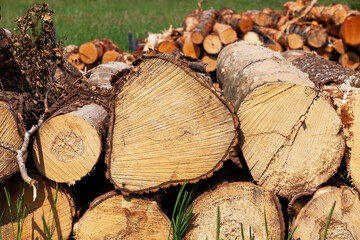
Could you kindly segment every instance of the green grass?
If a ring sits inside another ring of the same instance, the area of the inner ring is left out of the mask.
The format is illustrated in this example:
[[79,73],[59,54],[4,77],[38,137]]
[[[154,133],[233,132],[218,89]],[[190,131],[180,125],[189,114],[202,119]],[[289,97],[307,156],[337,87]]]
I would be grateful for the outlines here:
[[[54,19],[58,39],[62,39],[66,36],[65,44],[73,44],[80,45],[85,42],[98,38],[109,38],[116,42],[123,49],[128,49],[128,32],[131,32],[136,38],[140,39],[146,36],[146,32],[157,32],[169,28],[170,24],[174,27],[180,27],[184,17],[188,12],[197,8],[197,0],[160,0],[156,1],[140,0],[123,1],[107,0],[48,0],[49,6],[55,12]],[[243,0],[205,0],[202,7],[206,9],[213,7],[216,9],[227,6],[232,8],[239,12],[250,9],[261,9],[267,7],[277,9],[281,9],[283,4],[287,0],[255,0],[251,1]],[[16,17],[20,17],[33,3],[40,3],[43,1],[25,0],[5,0],[0,2],[2,19],[0,21],[0,25],[11,30],[16,26],[15,21]],[[360,9],[360,0],[319,0],[319,3],[327,5],[331,3],[344,3],[348,5],[353,9]]]

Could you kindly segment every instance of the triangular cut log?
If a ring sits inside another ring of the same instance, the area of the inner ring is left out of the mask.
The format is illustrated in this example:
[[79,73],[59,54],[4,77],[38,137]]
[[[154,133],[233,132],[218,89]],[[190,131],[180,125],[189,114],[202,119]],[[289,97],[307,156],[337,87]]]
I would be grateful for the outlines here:
[[41,173],[48,178],[57,182],[73,183],[81,178],[91,171],[98,160],[102,150],[102,132],[106,124],[108,117],[106,110],[102,106],[95,104],[89,104],[75,111],[66,114],[55,116],[44,123],[40,128],[35,138],[33,150],[34,160],[36,166]]
[[[8,146],[16,149],[20,149],[23,143],[23,139],[20,134],[18,130],[18,126],[17,121],[11,111],[8,103],[0,101],[0,143],[4,144]],[[16,158],[16,153],[4,148],[0,145],[0,181],[8,177],[19,170]]]
[[[256,239],[284,239],[284,222],[278,198],[273,194],[254,184],[245,182],[235,182],[231,183],[224,183],[220,185],[214,190],[204,193],[194,201],[193,216],[185,237],[186,240],[209,239],[216,239],[218,209],[219,207],[220,225],[220,239],[235,239],[242,236],[242,231],[246,239],[250,239],[250,228]],[[267,226],[266,230],[265,217],[266,215]],[[268,229],[268,238],[266,231]]]
[[[1,235],[2,239],[17,239],[18,225],[16,218],[16,214],[18,210],[17,206],[17,202],[21,203],[20,198],[24,190],[22,202],[22,208],[25,213],[24,218],[20,218],[24,221],[22,230],[21,239],[50,239],[44,228],[44,219],[49,232],[47,233],[52,233],[52,239],[68,239],[72,230],[73,218],[75,211],[74,205],[69,196],[62,187],[58,186],[53,182],[39,175],[30,174],[31,177],[38,181],[37,196],[36,200],[33,202],[33,190],[30,186],[26,185],[19,174],[10,178],[7,184],[1,185],[0,198],[0,211],[5,214],[0,221]],[[8,202],[4,190],[5,186],[8,192],[9,190],[11,210],[12,215],[10,216]],[[13,226],[15,235],[13,235]]]
[[296,218],[293,222],[291,228],[291,232],[296,228],[292,239],[323,239],[326,224],[335,201],[336,203],[327,232],[326,239],[332,240],[339,239],[360,239],[360,230],[359,226],[360,218],[359,211],[360,213],[360,205],[359,194],[354,190],[348,187],[344,186],[340,188],[328,186],[318,190],[311,199],[300,211]]
[[147,199],[141,199],[129,197],[125,197],[116,193],[114,190],[95,199],[88,210],[74,226],[75,239],[129,239],[151,239],[155,240],[160,239],[167,239],[170,231],[170,221],[164,213],[160,209],[155,201]]
[[226,98],[233,103],[240,122],[239,142],[244,156],[253,177],[258,184],[275,193],[288,198],[303,191],[309,191],[327,180],[335,174],[343,156],[345,147],[341,121],[330,104],[319,92],[307,76],[292,65],[277,53],[263,47],[251,45],[243,42],[238,42],[225,47],[218,57],[217,66],[217,78],[221,84]]
[[131,192],[156,191],[158,188],[187,181],[195,182],[210,175],[222,166],[222,161],[228,159],[230,153],[237,142],[236,128],[238,123],[231,107],[214,92],[200,79],[183,64],[169,58],[156,58],[148,58],[142,62],[117,84],[112,135],[112,144],[109,162],[109,177],[116,187]]

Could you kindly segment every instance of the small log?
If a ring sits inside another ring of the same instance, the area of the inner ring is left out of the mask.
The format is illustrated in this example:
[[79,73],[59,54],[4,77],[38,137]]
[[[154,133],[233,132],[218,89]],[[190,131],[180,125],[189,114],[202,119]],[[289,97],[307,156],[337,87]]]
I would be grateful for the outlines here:
[[328,34],[326,30],[326,29],[321,28],[319,29],[312,29],[306,33],[306,41],[308,45],[315,48],[319,48],[323,46],[327,43]]
[[113,124],[111,128],[112,144],[107,156],[108,170],[108,176],[116,187],[131,193],[150,191],[157,191],[159,187],[165,187],[170,185],[187,181],[195,182],[202,178],[212,175],[214,170],[219,169],[222,165],[222,161],[228,158],[237,141],[236,127],[237,123],[230,106],[216,94],[200,79],[195,76],[193,72],[176,60],[163,56],[147,58],[137,66],[125,77],[116,84],[114,116]]
[[217,71],[217,78],[223,88],[224,95],[234,106],[240,121],[240,129],[239,144],[241,148],[246,162],[255,181],[260,185],[278,195],[289,198],[300,192],[308,191],[326,181],[336,173],[344,153],[345,144],[344,137],[341,131],[342,125],[341,121],[328,101],[315,89],[315,85],[308,79],[306,75],[288,62],[277,53],[262,47],[248,44],[244,42],[238,42],[225,47],[218,56]]
[[311,9],[310,14],[315,20],[328,24],[331,24],[340,25],[343,23],[347,16],[349,10],[347,6],[342,4],[333,4],[335,5],[325,6],[316,6]]
[[345,43],[351,46],[356,47],[360,45],[360,13],[359,15],[353,16],[348,16],[344,21],[341,28],[340,32],[341,36]]
[[359,67],[360,63],[360,59],[358,54],[354,52],[349,51],[344,53],[339,57],[339,62],[341,65],[353,70],[357,69]]
[[222,43],[225,45],[229,44],[237,40],[237,34],[235,30],[230,26],[226,24],[216,23],[215,24],[213,28],[213,32],[217,34],[219,37]]
[[86,64],[91,64],[95,62],[100,58],[101,58],[104,52],[102,45],[95,45],[95,43],[93,42],[89,42],[82,44],[79,48],[79,53],[81,61]]
[[220,51],[222,47],[222,43],[218,35],[214,34],[208,34],[203,41],[203,47],[205,51],[209,54],[218,54]]
[[196,13],[192,13],[185,17],[184,22],[183,20],[183,25],[184,31],[188,32],[192,32],[195,28],[199,22],[199,15],[200,15],[197,11]]
[[233,27],[239,34],[241,33],[245,33],[252,30],[253,28],[253,22],[249,17],[240,15],[239,14],[235,14],[231,16],[231,17],[224,21],[224,23],[229,25]]
[[[16,149],[20,149],[23,143],[23,137],[21,133],[18,128],[18,122],[16,118],[10,109],[10,105],[4,101],[0,101],[0,143],[5,144]],[[16,153],[6,149],[0,146],[0,182],[7,178],[14,173],[19,171],[18,163],[17,162]]]
[[162,41],[158,46],[158,51],[164,53],[172,54],[175,49],[179,49],[178,48],[175,42],[171,40],[164,40],[166,41]]
[[264,40],[262,36],[257,33],[253,31],[248,31],[250,32],[245,33],[242,39],[244,41],[251,43],[255,45],[262,46],[264,44]]
[[203,62],[207,64],[205,68],[206,71],[208,72],[212,72],[216,70],[217,60],[217,56],[209,55],[204,55],[201,60]]
[[126,64],[131,65],[136,61],[136,57],[133,54],[125,52],[123,52],[114,60],[117,61],[122,62]]
[[73,183],[80,179],[91,171],[98,160],[102,150],[102,135],[108,119],[108,115],[104,108],[96,104],[90,104],[69,113],[53,117],[46,121],[39,129],[34,141],[33,150],[34,161],[36,166],[41,173],[48,178],[57,182]]
[[200,18],[199,22],[192,32],[191,35],[191,39],[194,44],[201,44],[206,36],[211,32],[216,19],[218,18],[218,13],[215,9],[212,9],[204,11]]
[[90,207],[74,226],[75,239],[129,239],[151,239],[155,240],[162,239],[167,239],[169,235],[170,225],[170,221],[164,213],[160,209],[156,202],[152,200],[132,197],[125,197],[116,193],[114,190],[101,196],[94,200],[90,205]]
[[201,54],[201,49],[199,45],[193,43],[191,39],[191,33],[189,32],[184,32],[183,36],[178,39],[178,42],[181,47],[182,51],[184,54],[184,56],[186,56],[194,58],[199,58]]
[[102,61],[101,62],[103,63],[112,62],[116,60],[116,58],[121,54],[117,51],[113,50],[108,50],[110,51],[106,51],[102,57]]
[[292,239],[323,239],[326,224],[334,202],[336,203],[327,232],[326,239],[360,239],[360,230],[359,226],[360,218],[359,212],[360,208],[359,194],[354,190],[348,187],[344,186],[340,188],[329,186],[320,189],[314,194],[312,198],[301,210],[291,225],[290,232],[291,232],[296,228]]
[[[17,239],[17,227],[16,214],[18,210],[16,206],[24,190],[24,197],[22,201],[22,208],[25,209],[25,216],[23,219],[23,225],[21,239],[48,239],[44,227],[43,217],[46,222],[47,227],[53,232],[52,239],[69,239],[72,230],[73,218],[75,211],[74,204],[70,197],[62,187],[57,185],[53,182],[39,175],[30,174],[31,177],[38,181],[37,193],[37,197],[35,201],[33,201],[33,192],[32,188],[24,184],[20,174],[16,174],[9,180],[7,184],[2,184],[0,194],[0,211],[4,214],[0,222],[1,232],[0,236],[3,239]],[[4,191],[4,186],[9,191],[12,216],[10,216],[9,209]],[[11,218],[13,222],[15,230],[15,235],[13,235],[13,227],[11,222]]]
[[80,70],[83,70],[85,67],[85,63],[82,62],[80,58],[80,54],[78,53],[70,53],[68,56],[67,61],[75,67]]
[[300,35],[296,33],[291,33],[286,36],[286,38],[287,46],[291,49],[302,49],[303,45],[304,45],[304,41],[301,35]]
[[[234,182],[232,183],[223,183],[210,192],[206,192],[198,197],[194,202],[193,215],[184,239],[189,240],[194,239],[216,239],[217,220],[218,208],[220,212],[220,239],[234,239],[242,235],[242,228],[245,236],[250,236],[249,228],[257,239],[284,239],[284,222],[278,198],[273,194],[254,184],[245,182]],[[265,214],[267,222],[267,229],[265,226]]]
[[261,11],[260,12],[254,15],[252,21],[253,19],[253,21],[256,25],[266,27],[264,26],[269,26],[271,23],[271,17],[268,13]]
[[344,54],[347,48],[342,39],[334,38],[336,37],[329,36],[328,41],[329,39],[330,44],[336,52],[340,54]]

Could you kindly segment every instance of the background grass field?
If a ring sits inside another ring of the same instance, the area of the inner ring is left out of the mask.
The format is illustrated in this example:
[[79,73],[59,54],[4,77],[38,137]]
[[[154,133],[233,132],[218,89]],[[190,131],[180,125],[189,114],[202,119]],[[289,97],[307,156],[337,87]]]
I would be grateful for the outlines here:
[[[98,38],[109,38],[116,42],[123,50],[127,50],[129,46],[128,39],[128,33],[131,32],[134,37],[140,39],[146,36],[146,32],[158,32],[168,28],[172,25],[179,28],[185,15],[198,7],[197,0],[157,0],[153,1],[145,0],[48,0],[49,8],[55,11],[54,19],[57,39],[63,39],[65,44],[73,44],[80,45],[85,42]],[[211,7],[218,9],[222,7],[230,7],[234,9],[239,13],[245,10],[254,9],[262,9],[266,7],[281,10],[285,0],[206,0],[202,3],[203,9],[207,9]],[[15,19],[23,15],[26,10],[35,3],[41,3],[41,1],[27,0],[2,0],[0,2],[2,19],[0,21],[0,25],[11,30],[16,28]],[[353,9],[360,9],[360,0],[317,0],[321,4],[328,5],[332,3],[342,3],[346,4]]]

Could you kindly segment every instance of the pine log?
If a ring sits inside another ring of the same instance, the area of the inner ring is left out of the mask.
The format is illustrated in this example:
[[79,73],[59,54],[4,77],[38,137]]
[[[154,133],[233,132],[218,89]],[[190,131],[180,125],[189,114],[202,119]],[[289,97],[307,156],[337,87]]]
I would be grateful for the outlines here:
[[216,19],[218,17],[218,13],[215,9],[212,9],[204,11],[200,18],[199,22],[194,29],[191,34],[191,39],[194,44],[201,44],[206,36],[211,32]]
[[235,10],[232,9],[228,7],[224,7],[220,9],[219,10],[219,17],[218,19],[220,23],[224,23],[228,22],[228,20],[233,16],[231,15],[235,14]]
[[246,162],[255,181],[260,185],[278,195],[289,198],[300,192],[314,188],[327,180],[336,172],[344,153],[344,137],[341,131],[342,126],[341,121],[328,101],[315,89],[315,85],[308,79],[306,75],[296,68],[275,52],[259,46],[254,46],[241,41],[225,47],[218,56],[217,71],[217,78],[223,88],[224,95],[234,106],[240,121],[240,127],[239,144],[241,148]]
[[212,72],[216,70],[217,60],[217,56],[209,55],[204,55],[201,60],[203,62],[207,64],[205,68],[206,71],[208,72]]
[[254,23],[259,26],[269,26],[271,22],[271,16],[269,14],[262,11],[260,11],[260,12],[254,15],[252,20],[253,20]]
[[310,13],[311,17],[312,17],[318,21],[329,24],[341,25],[343,23],[347,16],[349,10],[347,6],[342,4],[333,4],[335,5],[325,6],[316,6],[311,9]]
[[264,40],[262,36],[257,33],[253,31],[247,31],[249,32],[245,33],[242,39],[242,40],[255,45],[262,46],[264,45]]
[[208,34],[204,39],[202,44],[205,51],[209,54],[218,54],[220,51],[222,47],[222,43],[218,35],[214,34]]
[[348,16],[344,21],[341,28],[340,32],[341,36],[345,43],[351,46],[356,47],[360,45],[360,13],[359,15],[353,16]]
[[95,43],[93,42],[88,42],[83,44],[79,47],[79,51],[80,59],[83,63],[87,64],[91,64],[95,62],[100,58],[101,58],[104,52],[102,45],[95,45]]
[[80,58],[80,54],[78,53],[70,53],[67,58],[67,61],[78,69],[81,70],[83,70],[85,67],[85,63],[82,62]]
[[237,34],[235,30],[230,26],[226,24],[216,23],[215,24],[213,28],[213,32],[217,34],[219,37],[222,43],[225,45],[229,44],[237,40]]
[[360,218],[359,212],[360,208],[359,194],[354,190],[348,187],[344,186],[340,188],[329,186],[321,188],[317,191],[309,202],[303,207],[291,226],[290,232],[296,228],[292,239],[323,239],[326,223],[333,205],[335,201],[336,203],[331,219],[329,227],[327,231],[326,239],[360,239],[360,230],[359,226]]
[[286,38],[287,46],[291,49],[302,49],[303,45],[304,45],[304,41],[301,35],[295,33],[291,33],[286,36]]
[[164,40],[166,41],[162,41],[158,46],[158,51],[161,52],[165,53],[172,54],[173,51],[178,48],[175,42],[171,40]]
[[121,54],[117,51],[113,50],[108,50],[110,51],[107,51],[103,54],[101,62],[103,63],[112,62],[116,60],[116,58]]
[[359,67],[360,63],[360,59],[358,54],[354,52],[349,51],[344,53],[339,57],[339,62],[341,65],[353,70],[357,69]]
[[241,33],[245,33],[252,30],[253,28],[253,22],[249,17],[240,15],[241,14],[234,14],[230,16],[232,17],[227,19],[223,22],[233,27],[239,34]]
[[329,36],[328,41],[329,39],[330,44],[336,52],[340,54],[344,54],[347,48],[342,39],[334,38],[336,37]]
[[312,29],[306,33],[306,41],[308,45],[315,48],[319,48],[323,46],[327,43],[328,34],[325,29],[321,28],[319,29]]
[[132,65],[136,60],[136,58],[133,54],[125,52],[123,52],[114,60],[117,61],[122,62],[128,65]]
[[[21,239],[48,239],[45,232],[43,218],[45,220],[47,227],[53,231],[52,239],[68,239],[72,230],[73,218],[75,211],[74,205],[70,197],[62,187],[57,185],[53,182],[39,175],[30,174],[30,176],[38,181],[37,193],[37,197],[35,201],[33,201],[33,191],[31,187],[24,184],[20,174],[16,174],[5,184],[1,185],[0,198],[0,210],[4,215],[0,221],[1,232],[0,236],[3,239],[16,239],[17,229],[16,214],[18,210],[16,206],[24,190],[24,196],[22,202],[23,209],[26,208],[21,237]],[[11,202],[10,200],[12,216],[10,215],[6,197],[4,191],[4,186],[9,191]],[[13,234],[13,228],[11,222],[11,218],[13,222],[15,230],[15,237]]]
[[91,203],[90,207],[74,226],[75,239],[85,239],[135,239],[151,239],[155,240],[168,238],[170,227],[170,221],[164,213],[160,209],[156,202],[152,200],[132,197],[125,197],[113,191],[100,196]]
[[[0,100],[0,143],[5,144],[16,149],[20,149],[23,143],[23,138],[20,132],[19,132],[17,120],[10,109],[10,105],[6,102]],[[16,153],[15,153],[0,146],[0,182],[7,178],[11,175],[19,170],[16,157]]]
[[[245,182],[234,182],[232,183],[223,183],[213,190],[205,193],[201,195],[194,201],[193,216],[185,236],[185,240],[210,239],[216,239],[217,220],[218,208],[220,213],[220,239],[234,239],[242,235],[241,226],[245,237],[250,235],[249,228],[257,239],[284,239],[284,222],[279,201],[275,195],[254,184]],[[265,213],[267,223],[265,225]]]
[[108,115],[106,111],[102,106],[95,104],[90,104],[71,112],[51,118],[44,123],[39,129],[34,141],[33,149],[34,161],[36,166],[41,173],[48,178],[57,182],[73,183],[80,179],[91,171],[98,160],[102,150],[102,135],[108,119]]
[[111,89],[112,87],[110,83],[110,80],[111,76],[120,71],[128,71],[132,69],[132,66],[129,65],[123,62],[109,62],[107,63],[98,65],[98,66],[88,71],[85,76],[88,77],[87,82],[90,87],[94,86],[106,89]]
[[199,58],[201,54],[201,49],[199,45],[193,43],[191,39],[191,33],[189,32],[184,32],[183,36],[178,39],[178,42],[181,47],[182,51],[184,54],[184,56],[186,56],[194,58]]
[[196,13],[192,13],[185,17],[184,22],[183,20],[183,25],[184,31],[188,32],[192,32],[195,28],[199,22],[199,15],[200,15],[197,11]]
[[163,56],[146,59],[137,66],[125,77],[116,84],[115,104],[113,124],[111,132],[112,145],[107,157],[108,165],[108,176],[115,186],[126,192],[134,192],[155,191],[159,188],[187,181],[195,182],[210,175],[222,166],[222,161],[227,158],[237,140],[237,120],[229,105],[216,94],[200,79],[184,65],[172,59]]

